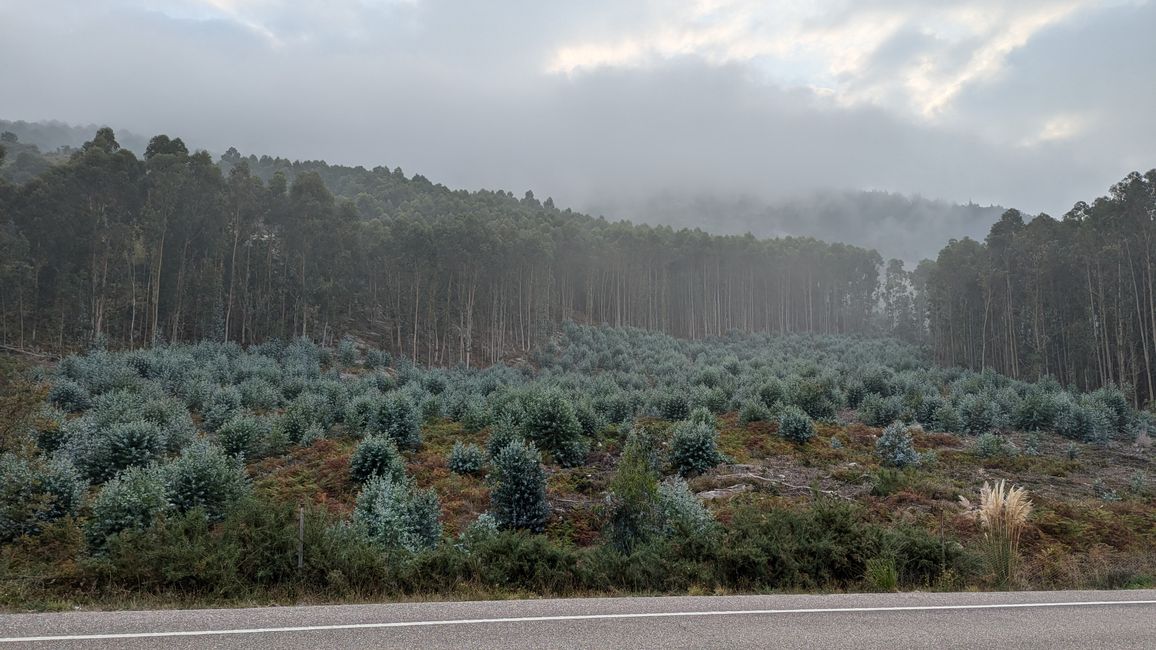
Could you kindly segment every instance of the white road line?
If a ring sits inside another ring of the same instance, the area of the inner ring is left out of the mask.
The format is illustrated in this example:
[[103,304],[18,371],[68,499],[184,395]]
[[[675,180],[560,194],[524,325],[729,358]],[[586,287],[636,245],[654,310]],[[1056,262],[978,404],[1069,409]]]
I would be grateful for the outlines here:
[[262,628],[93,634],[0,638],[0,643],[29,642],[43,642],[227,635],[343,630],[513,623],[652,618],[735,616],[828,613],[853,613],[1040,608],[1128,605],[1156,605],[1156,600],[1121,600],[1108,601],[979,604],[961,605],[868,607],[784,609],[702,611],[692,612],[660,612],[516,617],[502,618],[459,619],[303,626]]

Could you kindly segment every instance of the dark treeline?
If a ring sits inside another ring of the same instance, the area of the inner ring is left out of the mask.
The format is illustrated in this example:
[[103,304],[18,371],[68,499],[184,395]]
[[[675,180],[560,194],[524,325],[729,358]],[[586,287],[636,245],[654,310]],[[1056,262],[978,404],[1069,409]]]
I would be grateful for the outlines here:
[[0,183],[0,341],[23,348],[66,350],[100,340],[117,347],[208,338],[248,343],[304,335],[325,341],[355,331],[376,345],[433,365],[484,364],[529,350],[565,320],[644,327],[691,339],[739,330],[751,332],[882,333],[929,343],[941,363],[996,370],[1029,380],[1047,375],[1086,389],[1108,384],[1131,385],[1138,403],[1153,395],[1156,328],[1156,173],[1132,174],[1093,204],[1078,203],[1061,221],[1044,215],[1028,220],[1016,210],[1006,211],[983,242],[953,239],[937,258],[910,271],[866,249],[803,238],[760,239],[607,221],[502,191],[454,191],[398,169],[349,167],[227,153],[218,161],[163,135],[151,140],[142,159],[118,145],[111,130],[101,129],[93,140],[25,184]]
[[[0,188],[0,337],[9,346],[64,350],[98,339],[116,347],[207,338],[248,343],[272,337],[308,336],[331,341],[335,333],[356,331],[383,347],[431,364],[481,364],[530,349],[565,319],[649,328],[695,339],[732,330],[831,333],[867,330],[873,317],[880,257],[873,251],[797,238],[768,240],[610,222],[555,208],[552,201],[488,191],[454,191],[397,170],[328,167],[322,163],[292,166],[276,158],[243,158],[230,150],[217,165],[206,152],[190,153],[180,139],[154,137],[142,158],[119,147],[111,130],[104,129],[69,158],[29,182]],[[335,198],[331,185],[349,200]]]
[[1065,383],[1091,388],[1107,384],[1134,386],[1137,401],[1147,401],[1153,394],[1153,362],[1156,356],[1156,172],[1133,173],[1111,188],[1109,195],[1089,204],[1080,202],[1060,220],[1044,215],[1029,219],[1016,210],[1006,211],[982,244],[969,239],[950,242],[929,272],[927,284],[930,334],[939,362],[978,368],[990,367],[1014,377],[1034,378],[1050,374]]

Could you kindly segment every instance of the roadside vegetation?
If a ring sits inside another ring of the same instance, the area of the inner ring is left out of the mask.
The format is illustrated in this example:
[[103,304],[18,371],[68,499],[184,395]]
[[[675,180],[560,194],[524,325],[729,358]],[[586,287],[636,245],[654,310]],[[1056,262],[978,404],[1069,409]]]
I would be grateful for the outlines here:
[[0,606],[9,609],[183,604],[270,603],[628,593],[690,593],[1152,586],[1156,573],[1156,508],[1152,486],[1152,414],[1134,409],[1129,386],[1074,393],[1049,377],[1031,384],[994,373],[936,367],[920,348],[893,339],[802,335],[737,335],[690,342],[639,329],[567,324],[531,355],[480,369],[423,367],[347,338],[331,349],[303,339],[250,346],[213,342],[122,351],[96,349],[49,364],[4,359],[0,422]]

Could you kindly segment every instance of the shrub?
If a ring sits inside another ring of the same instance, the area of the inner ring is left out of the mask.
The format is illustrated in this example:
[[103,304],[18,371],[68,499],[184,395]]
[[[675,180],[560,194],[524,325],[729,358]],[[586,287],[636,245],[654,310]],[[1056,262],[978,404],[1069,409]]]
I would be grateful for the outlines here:
[[1006,440],[1001,435],[990,433],[984,433],[977,437],[973,444],[973,453],[977,456],[983,458],[987,458],[1004,455],[1010,453],[1010,448]]
[[342,366],[348,368],[354,366],[356,359],[356,352],[354,342],[350,337],[343,337],[338,346],[337,355],[337,359]]
[[549,514],[549,508],[546,498],[546,479],[539,452],[533,444],[515,440],[503,447],[493,459],[490,479],[492,483],[491,494],[491,511],[502,529],[523,529],[538,533],[543,530]]
[[809,416],[814,419],[821,419],[833,417],[835,408],[833,396],[830,387],[820,380],[797,378],[788,385],[788,394],[789,402],[803,410]]
[[150,526],[157,516],[170,508],[164,478],[159,467],[155,466],[135,467],[126,470],[105,484],[93,500],[90,515],[86,523],[86,532],[90,543],[99,548],[104,546],[108,537],[129,529],[140,529]]
[[900,418],[903,410],[903,403],[901,398],[897,396],[884,397],[876,393],[868,393],[861,402],[858,411],[860,420],[869,426],[878,427],[884,427]]
[[657,509],[658,491],[658,476],[651,463],[650,457],[653,451],[648,438],[635,432],[631,432],[618,463],[615,474],[609,485],[605,501],[606,513],[605,536],[614,547],[625,553],[630,553],[637,544],[647,541],[660,527],[660,514]]
[[472,475],[480,473],[484,462],[484,453],[479,446],[471,444],[464,444],[459,441],[454,444],[448,458],[448,466],[452,472],[462,475]]
[[384,398],[377,413],[376,430],[393,439],[399,448],[407,448],[416,449],[421,445],[420,421],[419,414],[411,401],[404,395],[397,393],[392,393]]
[[1037,431],[1049,429],[1053,424],[1057,412],[1056,400],[1052,394],[1037,389],[1030,391],[1020,403],[1015,416],[1015,424],[1021,431]]
[[712,428],[717,428],[717,419],[711,411],[704,407],[699,407],[692,410],[688,418],[688,421],[698,424],[704,424]]
[[773,417],[770,409],[761,400],[749,400],[744,402],[740,410],[739,418],[740,424],[747,425],[753,422],[768,421]]
[[383,476],[395,482],[399,482],[404,479],[406,470],[404,461],[394,441],[384,436],[370,436],[360,442],[352,455],[350,462],[350,476],[356,483],[363,484],[375,477]]
[[768,408],[774,408],[777,403],[783,402],[786,398],[786,392],[782,382],[775,378],[770,378],[759,387],[758,392],[758,399]]
[[1111,428],[1117,433],[1122,433],[1126,431],[1132,412],[1131,406],[1124,392],[1114,386],[1105,386],[1094,391],[1088,397],[1090,402],[1104,410],[1110,423]]
[[36,460],[31,461],[20,458],[13,454],[1,454],[0,459],[0,544],[8,543],[25,534],[32,535],[40,531],[42,525],[67,516],[75,516],[83,502],[86,484],[73,466],[65,460],[56,460],[46,463]]
[[936,414],[940,409],[946,405],[946,401],[938,394],[922,394],[913,412],[915,420],[926,428],[930,429],[936,426]]
[[210,520],[217,521],[223,518],[228,508],[250,492],[250,484],[243,465],[236,459],[229,456],[217,445],[202,440],[190,445],[177,459],[162,467],[167,498],[177,512],[185,513],[199,507]]
[[779,436],[798,444],[804,444],[816,435],[813,422],[806,412],[796,406],[790,406],[785,408],[779,417]]
[[933,430],[952,433],[960,433],[963,429],[963,421],[957,409],[949,403],[945,403],[934,411],[931,424]]
[[565,467],[577,466],[584,460],[586,453],[584,442],[581,437],[581,426],[571,402],[556,390],[546,390],[532,393],[527,400],[525,407],[525,416],[521,424],[524,437],[550,454],[556,462]]
[[718,431],[708,425],[686,421],[674,424],[669,456],[671,465],[680,476],[692,476],[700,474],[714,467],[722,460],[717,448]]
[[253,415],[239,415],[234,417],[217,429],[217,441],[228,454],[236,457],[245,458],[255,455],[259,450],[260,442],[267,432],[265,421]]
[[241,403],[243,407],[259,411],[267,411],[278,407],[281,402],[281,394],[279,390],[266,380],[258,378],[252,378],[244,381],[238,387],[241,397]]
[[464,430],[469,433],[473,433],[479,431],[489,425],[490,421],[490,414],[486,407],[485,402],[480,398],[472,398],[466,400],[458,418]]
[[374,476],[365,485],[357,496],[353,517],[354,522],[363,527],[374,542],[383,549],[416,552],[435,547],[441,537],[440,506],[434,490],[418,490],[408,478],[396,482],[387,476]]
[[969,394],[960,399],[959,408],[963,426],[963,432],[972,435],[977,435],[994,431],[1004,427],[1003,414],[998,404],[986,395]]
[[701,540],[715,531],[717,524],[710,512],[690,489],[686,481],[679,478],[670,478],[659,484],[657,492],[657,500],[663,534],[668,537],[675,536],[683,540]]
[[106,428],[100,428],[93,422],[81,419],[69,424],[69,438],[65,451],[86,479],[95,483],[103,482],[113,477],[120,471],[129,467],[146,465],[160,458],[163,452],[161,432],[155,424],[143,420],[112,425]]
[[655,408],[660,416],[664,419],[672,421],[682,420],[689,416],[690,406],[686,396],[673,389],[659,393],[655,398],[654,403]]
[[1103,410],[1093,408],[1064,394],[1056,403],[1056,412],[1054,420],[1055,432],[1067,438],[1079,441],[1092,441],[1106,433],[1111,427],[1108,417]]
[[886,427],[876,443],[876,453],[885,467],[902,468],[918,464],[919,456],[914,447],[913,439],[909,429],[904,423],[897,421]]
[[461,532],[458,537],[457,547],[461,550],[468,552],[477,546],[490,541],[497,537],[499,533],[499,529],[497,521],[491,513],[482,513]]
[[67,379],[62,379],[55,382],[49,392],[48,399],[55,406],[67,412],[74,413],[88,409],[91,405],[91,397],[88,391],[77,382]]
[[108,456],[98,481],[109,478],[120,470],[128,467],[145,465],[159,458],[163,450],[161,433],[157,425],[146,421],[137,421],[114,426],[108,433],[106,440]]
[[506,446],[515,441],[522,440],[521,429],[517,422],[510,415],[506,414],[496,419],[491,428],[491,432],[486,444],[487,454],[492,458],[496,457],[501,450]]
[[386,352],[376,349],[371,349],[366,352],[364,363],[365,368],[373,369],[385,367],[389,366],[392,360],[390,355]]
[[347,403],[343,419],[347,427],[356,434],[362,435],[375,432],[377,425],[377,414],[383,407],[384,402],[380,393],[375,389],[371,389],[367,392],[352,398]]

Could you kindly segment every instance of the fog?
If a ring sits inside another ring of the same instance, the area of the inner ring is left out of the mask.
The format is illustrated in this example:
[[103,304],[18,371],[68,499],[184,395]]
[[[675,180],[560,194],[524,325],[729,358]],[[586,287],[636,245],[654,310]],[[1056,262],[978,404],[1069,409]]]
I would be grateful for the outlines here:
[[185,0],[164,5],[133,0],[0,2],[0,118],[108,125],[145,137],[162,132],[218,153],[233,145],[239,151],[368,166],[398,166],[452,187],[527,190],[563,205],[613,216],[736,231],[744,221],[756,234],[810,234],[881,247],[883,253],[908,259],[933,255],[938,240],[986,231],[990,211],[931,209],[877,219],[854,207],[825,221],[798,207],[814,196],[818,204],[856,203],[840,191],[874,190],[1062,215],[1075,201],[1096,197],[1127,172],[1156,166],[1156,85],[1150,62],[1156,59],[1156,5],[1151,2],[999,2],[923,3],[889,0],[860,3],[759,3],[723,0],[692,2],[477,3],[418,0],[296,3],[276,0]]

